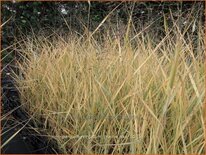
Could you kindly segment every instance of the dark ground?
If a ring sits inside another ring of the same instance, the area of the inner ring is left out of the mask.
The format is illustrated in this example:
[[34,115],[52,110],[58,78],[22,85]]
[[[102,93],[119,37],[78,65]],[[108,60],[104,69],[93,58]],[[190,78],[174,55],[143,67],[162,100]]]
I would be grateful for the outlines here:
[[[2,148],[1,153],[6,154],[48,154],[53,154],[57,153],[48,145],[50,144],[46,144],[46,141],[37,135],[37,132],[34,136],[32,133],[29,129],[24,128],[7,144]],[[2,139],[2,144],[3,144],[13,135],[23,126],[14,121],[16,120],[8,120],[6,121],[2,121],[2,134],[3,132]]]
[[1,92],[2,100],[1,127],[1,146],[10,138],[14,135],[16,135],[2,148],[1,149],[1,153],[8,154],[55,154],[59,151],[56,151],[55,146],[55,142],[50,141],[46,138],[45,137],[41,137],[37,132],[32,129],[33,125],[32,120],[29,120],[29,118],[25,111],[23,111],[20,107],[19,95],[17,90],[14,85],[14,82],[10,76],[10,71],[11,67],[9,68],[8,66],[8,69],[5,69],[1,80]]

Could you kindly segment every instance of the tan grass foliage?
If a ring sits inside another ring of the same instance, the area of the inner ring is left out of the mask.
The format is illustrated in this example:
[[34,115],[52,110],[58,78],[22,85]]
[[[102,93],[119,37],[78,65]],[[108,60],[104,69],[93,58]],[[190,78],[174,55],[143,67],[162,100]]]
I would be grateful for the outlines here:
[[[65,153],[139,153],[143,154],[148,153],[163,154],[192,153],[203,153],[205,141],[204,136],[203,103],[205,91],[204,86],[204,65],[200,48],[196,55],[191,39],[183,36],[177,26],[172,28],[163,39],[158,43],[154,43],[146,33],[141,33],[137,36],[133,37],[126,36],[124,41],[119,38],[114,38],[105,35],[104,41],[99,41],[92,37],[80,38],[75,36],[71,36],[66,39],[60,37],[52,41],[43,38],[26,41],[23,51],[24,61],[19,64],[23,76],[17,76],[16,78],[21,95],[21,100],[24,104],[24,108],[35,118],[37,127],[41,126],[47,134],[47,136],[57,141],[60,149]],[[199,46],[203,47],[203,39],[199,38]],[[129,41],[128,37],[133,39]],[[199,34],[203,35],[203,31]]]

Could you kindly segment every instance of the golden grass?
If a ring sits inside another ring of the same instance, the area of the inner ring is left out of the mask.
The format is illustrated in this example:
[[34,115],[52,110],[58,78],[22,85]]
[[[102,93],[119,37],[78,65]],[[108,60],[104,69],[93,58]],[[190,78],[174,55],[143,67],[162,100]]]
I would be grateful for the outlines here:
[[[24,61],[19,64],[23,76],[17,76],[16,78],[24,107],[30,114],[35,117],[37,128],[43,128],[46,132],[48,137],[56,140],[62,152],[67,153],[104,153],[102,154],[115,153],[162,154],[177,154],[181,153],[188,154],[204,153],[204,147],[205,143],[204,136],[203,103],[205,91],[204,86],[204,63],[201,57],[202,51],[200,47],[196,57],[194,54],[194,48],[190,37],[185,38],[176,25],[158,44],[154,44],[148,35],[141,33],[137,36],[133,37],[132,42],[127,35],[123,41],[118,38],[114,38],[107,36],[101,43],[92,37],[80,39],[77,37],[70,37],[67,39],[58,38],[52,42],[44,38],[27,41],[23,50]],[[203,32],[201,32],[198,40],[199,46],[203,48]]]

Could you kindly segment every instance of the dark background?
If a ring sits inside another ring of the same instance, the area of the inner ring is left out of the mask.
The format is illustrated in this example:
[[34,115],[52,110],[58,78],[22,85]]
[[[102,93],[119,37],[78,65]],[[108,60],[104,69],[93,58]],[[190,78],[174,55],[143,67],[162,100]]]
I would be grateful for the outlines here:
[[[27,36],[33,34],[37,35],[39,34],[47,36],[55,31],[57,33],[63,33],[71,31],[75,31],[79,33],[83,33],[85,29],[84,30],[83,24],[91,31],[93,31],[109,12],[117,6],[119,6],[112,14],[110,18],[106,21],[104,25],[109,25],[108,23],[118,24],[120,25],[122,23],[127,24],[129,15],[134,4],[134,8],[132,17],[137,30],[141,30],[144,26],[148,25],[154,20],[160,17],[162,17],[156,22],[151,31],[154,31],[154,36],[164,36],[163,20],[163,14],[168,15],[170,10],[175,14],[177,18],[187,19],[189,14],[192,12],[192,18],[200,21],[204,22],[204,2],[134,2],[91,2],[89,6],[89,2],[2,2],[1,12],[2,22],[3,23],[10,19],[9,22],[4,25],[2,29],[2,49],[4,49],[11,45],[17,40],[23,36]],[[10,47],[9,49],[2,52],[2,57],[7,56],[3,60],[3,65],[13,61],[15,53],[15,51],[12,51]],[[64,15],[60,10],[64,9],[68,12]],[[104,30],[104,26],[99,30],[101,35]],[[169,17],[168,19],[167,17],[168,23],[171,22]],[[180,25],[183,23],[179,23]]]

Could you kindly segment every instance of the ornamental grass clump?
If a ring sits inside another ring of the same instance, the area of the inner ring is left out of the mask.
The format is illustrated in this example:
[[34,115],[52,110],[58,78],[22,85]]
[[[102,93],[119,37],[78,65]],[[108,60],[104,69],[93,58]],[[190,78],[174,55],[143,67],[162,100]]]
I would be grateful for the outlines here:
[[21,101],[24,108],[35,121],[36,128],[39,132],[43,131],[47,137],[56,140],[59,149],[64,153],[97,153],[101,154],[116,153],[160,154],[197,153],[204,153],[204,147],[205,143],[204,136],[203,104],[205,91],[203,52],[203,32],[199,33],[198,47],[199,51],[195,51],[191,38],[183,36],[176,26],[161,39],[160,43],[156,43],[146,33],[142,32],[138,35],[134,37],[126,37],[122,39],[105,35],[101,41],[91,36],[82,37],[72,36],[63,38],[59,36],[52,40],[44,38],[38,38],[24,42],[26,43],[22,48],[22,61],[18,63],[21,75],[16,76],[16,78],[21,96]]

